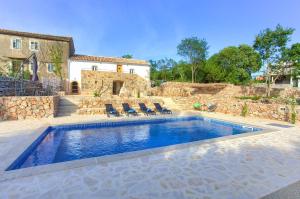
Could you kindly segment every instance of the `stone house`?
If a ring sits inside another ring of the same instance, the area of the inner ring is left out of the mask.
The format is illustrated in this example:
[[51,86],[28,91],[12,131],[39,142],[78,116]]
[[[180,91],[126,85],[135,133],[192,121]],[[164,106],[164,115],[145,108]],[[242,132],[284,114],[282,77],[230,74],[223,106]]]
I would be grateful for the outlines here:
[[[54,65],[51,60],[50,49],[60,49],[62,52],[62,77],[66,82],[69,71],[68,70],[68,61],[69,57],[73,55],[75,51],[72,37],[67,37],[50,35],[34,33],[15,31],[11,30],[0,29],[0,69],[2,73],[15,73],[19,71],[20,66],[21,62],[27,58],[34,53],[36,54],[38,62],[38,73],[40,80],[52,78],[57,78],[55,74],[53,73]],[[24,63],[24,70],[28,71],[32,74],[32,63]]]
[[[140,60],[110,57],[101,57],[81,55],[76,55],[72,37],[58,36],[42,34],[0,29],[0,73],[14,73],[19,71],[20,65],[27,58],[35,52],[38,62],[38,75],[41,82],[50,81],[60,78],[53,73],[54,65],[51,60],[51,48],[56,47],[62,50],[62,76],[65,90],[67,94],[84,94],[91,95],[98,91],[98,94],[110,96],[115,95],[127,95],[131,96],[136,95],[145,94],[150,85],[150,67],[148,62],[144,60]],[[24,63],[24,70],[32,74],[32,63]]]
[[147,91],[150,86],[150,66],[148,62],[144,60],[127,59],[123,58],[107,57],[101,57],[81,55],[74,55],[70,57],[69,66],[69,79],[71,83],[72,89],[72,93],[78,93],[86,95],[90,95],[95,94],[108,96],[117,95],[133,96],[146,95]]

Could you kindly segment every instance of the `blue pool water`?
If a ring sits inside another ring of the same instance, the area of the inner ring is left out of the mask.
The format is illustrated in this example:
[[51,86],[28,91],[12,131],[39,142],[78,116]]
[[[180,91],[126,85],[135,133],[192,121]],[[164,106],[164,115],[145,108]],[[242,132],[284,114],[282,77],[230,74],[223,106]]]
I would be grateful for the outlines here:
[[231,123],[199,117],[184,117],[180,118],[159,119],[149,120],[113,122],[109,122],[93,124],[83,124],[60,126],[50,127],[14,162],[13,162],[7,170],[11,170],[41,165],[80,159],[114,154],[140,150],[159,147],[202,140],[210,139],[219,137],[257,131],[262,129],[248,127]]

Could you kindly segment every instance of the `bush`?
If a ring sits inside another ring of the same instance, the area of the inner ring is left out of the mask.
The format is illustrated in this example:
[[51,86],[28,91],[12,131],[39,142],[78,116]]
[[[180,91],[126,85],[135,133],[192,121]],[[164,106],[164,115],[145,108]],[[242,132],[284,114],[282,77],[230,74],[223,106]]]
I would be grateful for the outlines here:
[[261,99],[261,96],[243,96],[241,97],[236,97],[237,99],[246,100],[250,99],[251,100],[256,101]]
[[245,102],[242,108],[241,115],[241,116],[246,117],[248,113],[248,106]]
[[30,80],[30,76],[31,76],[30,72],[27,68],[27,70],[25,70],[23,74],[23,78],[26,80]]

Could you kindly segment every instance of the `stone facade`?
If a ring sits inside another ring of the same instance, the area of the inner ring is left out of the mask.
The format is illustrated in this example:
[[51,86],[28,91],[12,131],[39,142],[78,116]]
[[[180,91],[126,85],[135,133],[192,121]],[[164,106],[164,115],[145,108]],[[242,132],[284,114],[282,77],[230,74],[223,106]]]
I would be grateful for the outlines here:
[[105,104],[111,104],[121,113],[123,112],[122,107],[122,103],[127,103],[129,104],[135,109],[139,112],[139,107],[138,103],[145,103],[146,106],[152,109],[154,109],[154,107],[153,103],[156,102],[160,103],[162,106],[164,103],[164,101],[160,99],[150,98],[124,98],[120,97],[106,98],[100,98],[97,97],[93,98],[83,98],[80,102],[78,106],[78,114],[92,115],[97,114],[104,114],[105,112]]
[[134,96],[132,97],[138,97],[138,95],[142,96],[146,96],[149,88],[150,83],[146,80],[135,74],[131,74],[114,72],[92,71],[88,70],[81,70],[81,94],[89,95],[93,95],[95,91],[100,90],[98,89],[103,88],[102,91],[106,91],[100,96],[104,97],[113,96],[113,87],[114,81],[118,81],[123,83],[119,96],[123,96],[128,97]]
[[[62,60],[62,70],[63,78],[67,80],[68,74],[68,57],[74,53],[74,47],[73,41],[71,37],[62,37],[58,36],[44,35],[32,33],[28,33],[13,31],[6,31],[0,30],[0,67],[7,72],[12,65],[13,61],[18,61],[18,63],[24,60],[28,57],[33,53],[36,53],[38,62],[38,74],[40,79],[47,78],[52,78],[57,76],[52,72],[48,72],[47,64],[51,63],[50,50],[51,46],[56,46],[61,49],[63,53]],[[21,45],[20,49],[16,49],[12,48],[12,39],[21,39]],[[33,51],[29,49],[29,45],[30,41],[34,41],[38,42],[38,50]],[[24,64],[26,70],[30,70],[29,64]]]
[[0,120],[12,120],[27,119],[31,119],[50,118],[56,116],[59,101],[59,97],[57,96],[29,96],[19,97],[15,96],[13,97],[0,97]]

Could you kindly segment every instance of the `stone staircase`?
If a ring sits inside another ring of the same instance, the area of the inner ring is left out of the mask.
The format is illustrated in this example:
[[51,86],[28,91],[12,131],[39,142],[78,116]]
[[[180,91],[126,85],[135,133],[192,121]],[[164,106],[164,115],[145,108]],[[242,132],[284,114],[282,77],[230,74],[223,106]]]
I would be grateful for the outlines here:
[[81,98],[80,96],[61,96],[60,99],[59,104],[57,117],[68,116],[77,114],[78,105]]

